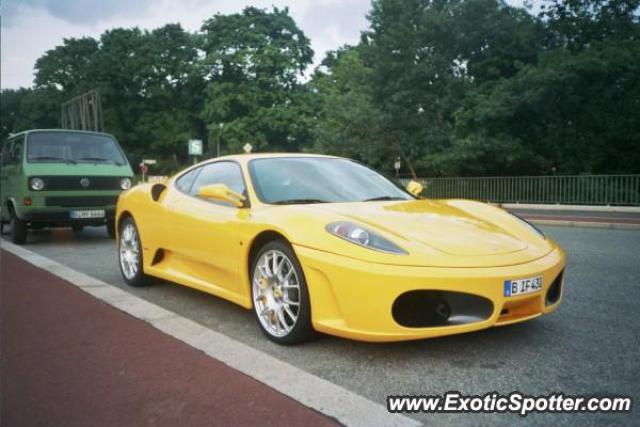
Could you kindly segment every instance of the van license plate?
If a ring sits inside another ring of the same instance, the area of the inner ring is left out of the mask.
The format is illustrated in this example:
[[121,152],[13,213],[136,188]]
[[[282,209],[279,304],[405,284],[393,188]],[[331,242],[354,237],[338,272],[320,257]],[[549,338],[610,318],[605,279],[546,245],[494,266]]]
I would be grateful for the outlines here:
[[522,279],[512,280],[506,280],[504,283],[504,296],[507,297],[531,293],[536,292],[541,290],[543,286],[543,276],[540,275],[535,277]]
[[84,219],[101,218],[105,218],[105,210],[70,210],[70,217],[73,219]]

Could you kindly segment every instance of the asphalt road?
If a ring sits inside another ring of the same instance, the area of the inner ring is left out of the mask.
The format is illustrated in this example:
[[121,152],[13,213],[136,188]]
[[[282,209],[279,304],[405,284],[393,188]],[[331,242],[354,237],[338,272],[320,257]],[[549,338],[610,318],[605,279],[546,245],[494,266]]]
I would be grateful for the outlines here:
[[486,414],[482,415],[411,415],[429,425],[440,425],[450,422],[462,425],[496,424],[505,425],[521,422],[532,425],[550,424],[559,425],[639,425],[640,367],[638,352],[640,345],[640,231],[566,227],[540,227],[564,247],[568,255],[568,261],[564,305],[555,313],[526,323],[444,338],[393,344],[369,344],[328,337],[297,347],[279,347],[269,342],[260,332],[250,312],[215,297],[173,284],[160,282],[154,286],[132,289],[123,284],[116,262],[115,243],[107,238],[105,229],[88,229],[78,234],[63,229],[33,232],[26,248],[117,286],[175,312],[382,404],[387,395],[411,394],[430,395],[456,390],[466,394],[483,394],[494,390],[506,394],[516,390],[534,395],[562,392],[566,394],[601,395],[605,394],[630,395],[634,401],[634,412],[630,415],[582,414],[578,415],[534,414],[523,419],[515,415]]

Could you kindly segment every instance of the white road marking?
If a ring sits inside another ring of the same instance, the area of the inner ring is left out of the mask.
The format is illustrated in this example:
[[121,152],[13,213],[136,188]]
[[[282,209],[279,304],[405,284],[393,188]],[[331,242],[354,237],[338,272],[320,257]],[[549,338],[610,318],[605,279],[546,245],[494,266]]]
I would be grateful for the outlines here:
[[159,330],[193,347],[287,396],[338,421],[347,426],[420,426],[419,422],[402,415],[388,413],[385,407],[348,390],[226,336],[111,285],[21,247],[0,239],[0,247],[28,262],[33,265],[61,278],[96,298],[136,318],[144,321]]

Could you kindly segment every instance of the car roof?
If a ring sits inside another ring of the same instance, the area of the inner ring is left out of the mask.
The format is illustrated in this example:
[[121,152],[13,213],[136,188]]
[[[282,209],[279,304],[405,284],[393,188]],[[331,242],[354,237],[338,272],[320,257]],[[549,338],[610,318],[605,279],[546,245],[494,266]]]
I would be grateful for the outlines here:
[[100,132],[85,130],[66,129],[54,128],[51,129],[32,129],[21,131],[17,133],[13,133],[8,136],[8,139],[11,138],[32,133],[47,132],[56,132],[75,133],[88,134],[101,135],[113,137],[110,133]]
[[290,158],[294,157],[307,158],[337,158],[339,157],[328,155],[308,153],[299,153],[285,152],[283,153],[248,153],[223,156],[210,160],[231,160],[242,161],[246,162],[254,159],[275,158]]

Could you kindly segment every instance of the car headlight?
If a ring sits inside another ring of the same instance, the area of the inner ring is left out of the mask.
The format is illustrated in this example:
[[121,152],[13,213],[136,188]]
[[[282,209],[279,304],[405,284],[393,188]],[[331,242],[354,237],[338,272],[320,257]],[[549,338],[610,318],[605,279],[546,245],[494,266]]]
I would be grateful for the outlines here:
[[40,178],[31,178],[30,183],[30,188],[35,191],[41,191],[43,188],[44,190],[44,181]]
[[510,213],[514,216],[527,226],[533,231],[537,234],[544,239],[546,239],[546,236],[543,231],[542,231],[536,226],[527,220],[520,216],[513,213]]
[[120,186],[122,190],[127,190],[131,188],[132,182],[130,178],[122,178],[120,181]]
[[408,255],[406,251],[387,239],[372,231],[360,225],[345,221],[332,222],[326,226],[326,230],[330,233],[336,236],[363,247],[387,253],[403,255]]

